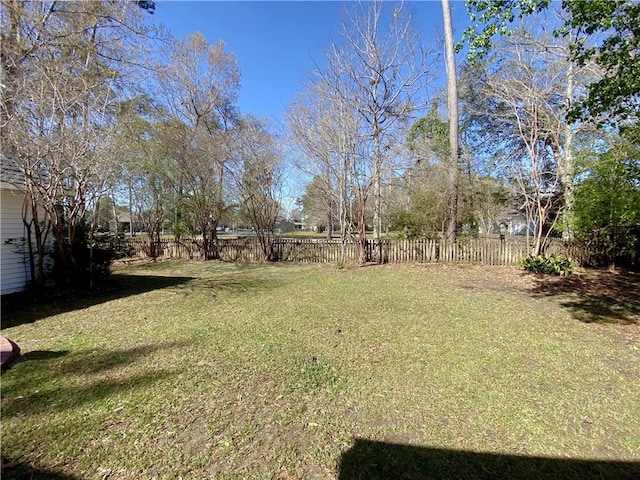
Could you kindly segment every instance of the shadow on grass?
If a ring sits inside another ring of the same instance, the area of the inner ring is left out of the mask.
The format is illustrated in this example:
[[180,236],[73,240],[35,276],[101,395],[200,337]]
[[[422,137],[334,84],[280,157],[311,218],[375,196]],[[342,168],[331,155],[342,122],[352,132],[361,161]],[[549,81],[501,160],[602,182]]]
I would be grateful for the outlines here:
[[640,275],[600,271],[590,271],[584,274],[577,274],[566,277],[559,277],[541,276],[536,278],[532,291],[534,296],[558,297],[562,305],[570,309],[578,320],[588,323],[607,323],[636,324],[640,323]]
[[162,350],[171,350],[181,348],[186,343],[173,341],[135,347],[127,349],[45,352],[40,351],[27,353],[12,368],[9,375],[3,375],[2,395],[2,418],[32,415],[78,408],[87,403],[94,403],[124,391],[145,388],[155,383],[178,374],[177,371],[160,368],[131,373],[121,370],[143,357]]
[[471,480],[480,479],[495,480],[508,479],[555,480],[560,479],[591,480],[636,479],[640,478],[640,462],[598,461],[548,458],[473,452],[421,447],[372,441],[364,439],[356,439],[355,444],[340,457],[338,480],[435,480],[464,479]]
[[3,418],[22,417],[29,415],[46,414],[59,411],[75,409],[89,403],[95,403],[124,391],[142,389],[179,373],[167,370],[159,370],[152,373],[141,374],[115,379],[102,380],[91,382],[83,382],[79,385],[75,384],[51,388],[44,387],[30,392],[26,394],[9,397],[3,400],[2,414]]
[[52,288],[39,291],[30,291],[2,296],[2,328],[5,329],[33,322],[46,317],[72,311],[86,308],[119,298],[123,298],[151,291],[182,285],[195,279],[194,277],[183,277],[140,275],[119,275],[112,276],[107,285],[93,291],[76,291],[72,289]]
[[36,468],[26,464],[11,462],[5,463],[4,458],[2,462],[1,477],[4,480],[81,480],[77,477],[60,473],[46,469]]
[[283,285],[283,283],[279,281],[266,278],[239,276],[230,275],[225,277],[209,278],[199,280],[194,286],[194,288],[201,289],[205,289],[214,296],[221,294],[227,295],[244,294],[255,291],[271,289],[274,289]]
[[142,357],[147,356],[156,352],[166,350],[170,351],[179,349],[187,345],[187,342],[179,341],[167,341],[154,344],[142,345],[124,349],[111,349],[107,350],[101,349],[84,350],[71,355],[59,366],[59,372],[63,374],[98,374],[109,370],[128,365],[133,363]]
[[[15,364],[28,361],[47,361],[65,356],[70,353],[68,350],[54,351],[38,350],[29,352],[25,354],[20,353],[20,350],[18,346],[18,354],[15,355],[7,365],[3,365],[2,372],[3,374],[12,368]],[[14,343],[10,339],[9,342]]]
[[44,361],[59,358],[65,356],[70,352],[67,350],[55,351],[35,350],[20,356],[20,361]]
[[[161,289],[173,288],[185,295],[198,290],[204,290],[213,297],[220,295],[241,295],[256,291],[271,290],[286,286],[290,282],[281,276],[276,278],[261,275],[261,266],[240,267],[240,273],[232,272],[225,272],[210,278],[202,278],[187,276],[171,276],[116,274],[112,275],[106,286],[90,291],[55,288],[32,291],[2,296],[2,328],[4,329],[34,322],[49,316],[86,308],[116,299],[123,298]],[[168,267],[176,268],[175,264]]]

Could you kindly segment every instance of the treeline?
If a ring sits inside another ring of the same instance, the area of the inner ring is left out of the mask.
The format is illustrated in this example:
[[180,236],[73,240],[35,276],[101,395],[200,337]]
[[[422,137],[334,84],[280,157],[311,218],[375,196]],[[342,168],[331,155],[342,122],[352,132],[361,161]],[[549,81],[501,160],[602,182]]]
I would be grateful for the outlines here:
[[[263,259],[274,259],[274,229],[283,216],[282,195],[285,178],[303,177],[309,181],[299,203],[304,221],[357,243],[359,262],[367,261],[367,230],[377,239],[387,231],[408,238],[444,238],[454,244],[456,235],[473,236],[512,228],[514,215],[522,217],[536,255],[553,235],[582,245],[593,265],[621,263],[637,266],[640,231],[639,37],[640,7],[634,2],[568,2],[550,7],[549,1],[467,2],[471,14],[488,30],[466,35],[472,60],[458,63],[456,96],[460,114],[459,126],[447,121],[446,94],[433,88],[443,69],[437,42],[421,39],[411,17],[410,5],[385,2],[346,3],[342,24],[304,90],[286,113],[290,163],[284,161],[284,136],[276,136],[266,122],[238,109],[239,66],[222,41],[213,45],[199,32],[177,40],[153,21],[154,1],[5,1],[1,11],[2,100],[0,118],[3,164],[21,177],[16,182],[25,193],[23,216],[32,278],[43,283],[47,255],[54,255],[58,280],[64,283],[91,281],[96,271],[104,271],[117,250],[102,256],[99,232],[106,219],[128,218],[130,227],[145,232],[152,246],[163,232],[198,238],[198,254],[202,259],[219,258],[218,229],[238,223],[255,231]],[[510,32],[491,46],[486,33]],[[561,8],[562,20],[554,20],[552,8]]]
[[513,0],[508,2],[466,2],[472,18],[481,21],[465,33],[470,49],[467,59],[457,67],[457,104],[460,118],[457,156],[451,153],[451,132],[446,100],[453,92],[445,90],[429,98],[424,92],[433,86],[442,63],[429,61],[428,48],[420,44],[407,11],[401,5],[387,11],[377,3],[345,19],[341,29],[342,37],[327,50],[326,66],[316,69],[314,82],[288,112],[289,129],[302,155],[297,167],[311,178],[299,202],[300,216],[329,232],[338,231],[343,238],[355,233],[362,240],[369,225],[377,239],[384,229],[406,238],[447,238],[514,232],[515,226],[531,240],[533,256],[543,254],[550,238],[557,237],[581,247],[586,264],[597,266],[620,264],[636,268],[640,259],[640,163],[638,115],[640,104],[640,66],[638,37],[634,32],[640,25],[640,9],[634,2],[522,2]]
[[14,182],[26,193],[23,215],[33,280],[43,283],[48,256],[53,255],[59,282],[85,284],[93,278],[103,235],[98,235],[101,212],[110,206],[116,219],[125,204],[128,216],[152,239],[167,227],[177,236],[201,235],[200,253],[203,258],[216,258],[216,230],[221,221],[231,215],[254,227],[267,260],[275,223],[280,214],[280,190],[282,183],[282,154],[279,144],[265,122],[239,110],[236,105],[240,74],[234,55],[226,51],[224,43],[211,44],[198,32],[181,39],[173,39],[162,27],[153,23],[154,2],[52,1],[13,1],[2,2],[2,82],[1,135],[4,167],[21,176]]

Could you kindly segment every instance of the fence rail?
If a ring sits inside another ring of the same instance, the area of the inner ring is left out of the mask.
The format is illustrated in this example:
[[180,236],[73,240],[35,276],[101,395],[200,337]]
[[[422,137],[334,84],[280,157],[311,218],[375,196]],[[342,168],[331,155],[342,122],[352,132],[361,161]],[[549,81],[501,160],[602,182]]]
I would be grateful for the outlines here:
[[[517,265],[531,250],[524,239],[472,239],[450,244],[440,240],[432,240],[385,239],[383,240],[366,240],[367,261],[393,264],[412,263],[464,263],[503,266]],[[336,263],[342,260],[342,252],[344,248],[344,261],[348,263],[358,262],[358,247],[355,241],[349,240],[343,245],[340,239],[274,239],[274,260],[280,261],[314,263]],[[127,239],[136,252],[132,258],[201,259],[197,239],[184,239],[178,240],[168,239],[152,242],[148,239]],[[263,260],[262,250],[256,238],[239,238],[237,239],[218,239],[218,256],[220,260],[232,262],[254,262]],[[547,253],[567,253],[561,241],[552,241],[547,248]]]

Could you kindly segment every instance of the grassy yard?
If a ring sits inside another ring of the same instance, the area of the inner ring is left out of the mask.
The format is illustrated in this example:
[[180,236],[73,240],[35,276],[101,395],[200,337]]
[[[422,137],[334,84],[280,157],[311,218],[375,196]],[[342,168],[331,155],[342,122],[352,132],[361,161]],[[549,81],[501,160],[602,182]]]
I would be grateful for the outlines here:
[[194,479],[217,478],[311,479],[586,478],[640,478],[640,303],[637,276],[602,278],[595,276],[540,280],[514,269],[443,266],[337,268],[329,266],[259,265],[159,262],[118,267],[109,288],[100,295],[78,298],[61,296],[18,302],[14,299],[3,305],[3,333],[22,346],[23,360],[2,374],[2,478],[97,479]]

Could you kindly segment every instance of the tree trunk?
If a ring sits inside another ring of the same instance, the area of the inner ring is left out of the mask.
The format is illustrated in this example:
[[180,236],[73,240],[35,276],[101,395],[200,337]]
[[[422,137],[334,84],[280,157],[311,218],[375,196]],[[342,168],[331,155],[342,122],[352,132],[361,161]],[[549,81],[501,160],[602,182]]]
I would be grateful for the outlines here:
[[25,197],[22,210],[22,218],[25,229],[28,250],[31,281],[33,285],[40,287],[44,285],[45,272],[44,271],[44,257],[46,253],[45,248],[45,244],[48,233],[48,229],[45,223],[44,230],[39,222],[38,207],[32,196],[29,195]]
[[341,245],[339,266],[344,266],[346,259],[347,237],[348,233],[347,214],[348,216],[347,205],[348,197],[347,190],[348,160],[346,154],[343,148],[343,170],[339,182],[339,211],[340,233]]
[[333,224],[333,216],[330,207],[327,213],[327,229],[326,236],[327,240],[332,240],[332,234],[334,225]]
[[373,173],[374,201],[373,224],[373,235],[375,240],[379,240],[381,233],[381,163],[380,134],[377,121],[374,124],[374,169]]
[[[348,207],[349,198],[347,189],[348,185],[349,172],[350,164],[349,160],[346,133],[343,126],[340,135],[339,145],[341,156],[341,172],[339,180],[339,186],[340,190],[339,197],[339,206],[341,245],[340,266],[344,266],[346,262],[347,238],[350,227],[347,222],[347,217],[351,222],[352,218],[349,215]],[[342,102],[340,103],[339,115],[340,125],[344,125],[344,114]]]
[[[562,219],[562,237],[565,242],[570,241],[574,239],[574,183],[573,185],[574,167],[573,150],[572,146],[573,140],[573,132],[571,124],[567,122],[565,126],[564,149],[564,160],[561,164],[560,177],[561,190],[563,195],[564,207]],[[568,68],[567,77],[566,98],[569,108],[571,107],[573,92],[573,63],[569,61]]]
[[130,224],[129,223],[130,236],[133,238],[135,235],[134,219],[133,206],[133,191],[131,178],[129,178],[128,183],[129,204],[129,208]]
[[359,263],[364,265],[367,261],[366,242],[366,199],[361,197],[359,200],[359,205],[358,232],[358,243]]
[[445,238],[448,244],[456,241],[457,233],[458,191],[458,158],[459,154],[458,111],[457,79],[452,25],[449,0],[442,0],[442,5],[445,39],[446,68],[447,76],[447,92],[449,116],[449,127],[450,159],[447,180],[448,200]]

